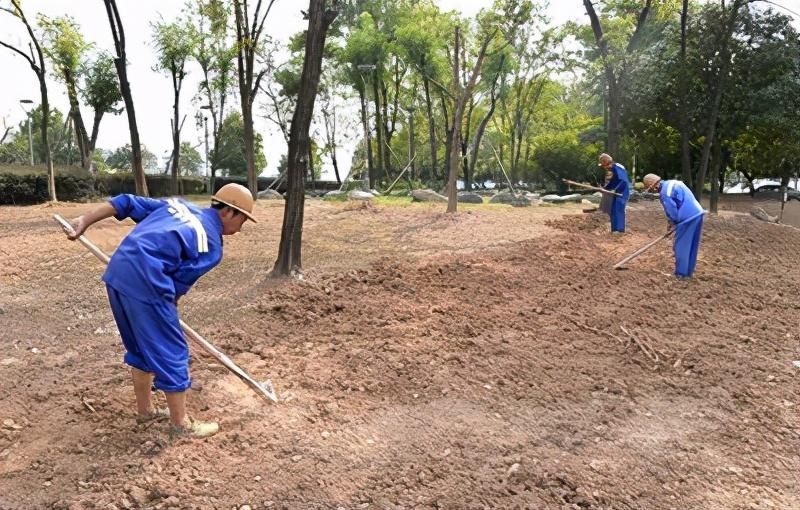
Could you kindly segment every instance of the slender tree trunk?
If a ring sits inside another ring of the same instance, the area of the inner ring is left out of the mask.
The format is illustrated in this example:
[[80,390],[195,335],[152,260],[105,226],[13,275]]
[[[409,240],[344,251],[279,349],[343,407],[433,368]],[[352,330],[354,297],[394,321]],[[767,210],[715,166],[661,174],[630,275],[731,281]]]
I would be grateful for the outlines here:
[[116,56],[114,60],[118,75],[120,89],[124,102],[127,115],[131,139],[132,157],[132,169],[134,178],[136,195],[147,196],[148,192],[142,160],[141,147],[137,124],[134,104],[130,85],[127,75],[127,62],[124,30],[115,0],[104,0],[116,50]]
[[310,0],[308,14],[309,24],[306,37],[306,48],[300,88],[291,125],[288,161],[288,185],[282,231],[277,260],[272,272],[273,276],[286,276],[302,267],[301,250],[304,207],[304,180],[310,143],[309,130],[314,109],[314,104],[320,79],[323,52],[327,30],[337,15],[336,11],[326,9],[326,0]]
[[95,111],[93,121],[92,132],[90,141],[89,146],[89,151],[90,155],[94,153],[99,132],[99,127],[104,114],[104,112],[100,111]]
[[445,135],[444,167],[445,171],[442,177],[449,178],[449,172],[452,155],[453,139],[453,134],[452,127],[449,123],[449,115],[445,95],[443,92],[440,97],[444,123]]
[[709,210],[713,214],[718,214],[718,207],[720,191],[720,175],[724,173],[723,151],[722,148],[721,140],[718,139],[714,144],[713,155],[713,162],[711,180],[711,189]]
[[431,178],[438,178],[437,142],[436,139],[435,125],[432,102],[430,92],[430,84],[427,78],[423,77],[423,81],[425,96],[428,121],[430,150],[431,152]]
[[173,149],[171,174],[172,192],[175,196],[180,193],[179,182],[180,139],[179,110],[180,87],[179,79],[176,75],[176,71],[174,69],[172,74],[173,84],[173,93],[174,97],[172,129],[172,135]]
[[89,169],[91,161],[88,136],[86,130],[80,110],[80,105],[78,99],[75,78],[67,69],[64,76],[70,105],[70,114],[72,117],[75,128],[75,136],[81,159],[81,167],[85,169]]
[[712,145],[715,141],[716,131],[723,94],[725,89],[730,61],[729,47],[731,38],[735,27],[739,9],[741,5],[740,0],[735,0],[731,8],[731,12],[723,31],[719,57],[721,61],[718,75],[716,76],[713,99],[708,118],[708,122],[705,132],[705,139],[702,150],[700,164],[695,184],[694,194],[698,200],[702,197],[702,193],[710,158]]
[[419,179],[415,158],[416,154],[415,123],[414,114],[412,110],[409,116],[409,147],[408,156],[411,167],[410,170],[410,176],[409,181]]
[[478,154],[480,149],[481,142],[487,126],[495,111],[497,102],[496,87],[498,82],[499,74],[498,74],[493,82],[490,94],[490,107],[486,114],[481,121],[476,131],[474,140],[472,146],[472,155],[470,159],[470,164],[469,173],[474,177]]
[[384,139],[384,123],[380,96],[379,91],[379,79],[377,67],[373,74],[372,83],[375,107],[376,143],[376,150],[377,154],[374,183],[376,189],[386,172],[386,165]]
[[262,70],[255,76],[255,61],[256,49],[259,44],[265,20],[275,0],[270,0],[265,11],[261,14],[262,1],[256,3],[251,24],[249,17],[247,1],[233,0],[233,5],[235,14],[237,49],[237,68],[242,115],[244,123],[244,136],[248,186],[254,198],[257,198],[258,186],[255,159],[253,116],[252,110],[254,99],[260,83],[266,71]]
[[39,77],[40,85],[42,119],[41,134],[45,147],[45,158],[48,174],[48,191],[52,202],[57,202],[57,196],[55,184],[55,174],[48,131],[49,127],[49,103],[48,94],[46,86],[46,78],[44,64],[42,61],[41,74]]
[[682,0],[681,23],[680,57],[681,69],[679,80],[679,102],[679,117],[681,164],[683,181],[688,186],[693,187],[689,141],[689,132],[690,128],[688,110],[689,73],[687,67],[686,51],[687,47],[687,34],[688,12],[689,0]]
[[361,112],[365,147],[367,162],[367,176],[369,189],[374,189],[374,177],[375,179],[373,160],[370,132],[368,124],[367,111],[366,91],[359,90],[359,95],[361,103]]

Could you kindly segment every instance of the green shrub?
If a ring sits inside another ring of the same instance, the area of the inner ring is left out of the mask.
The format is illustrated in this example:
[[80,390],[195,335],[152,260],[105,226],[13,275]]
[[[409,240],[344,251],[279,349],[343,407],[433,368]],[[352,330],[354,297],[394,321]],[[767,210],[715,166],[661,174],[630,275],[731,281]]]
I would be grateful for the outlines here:
[[[56,168],[55,182],[57,198],[63,201],[83,201],[127,193],[135,193],[135,184],[131,173],[99,173],[95,176],[83,169],[72,167]],[[15,165],[0,165],[0,205],[27,205],[46,202],[49,198],[46,168]],[[150,197],[172,196],[171,177],[167,175],[146,175]],[[202,194],[206,192],[206,183],[204,179],[195,177],[183,177],[182,182],[182,195]]]

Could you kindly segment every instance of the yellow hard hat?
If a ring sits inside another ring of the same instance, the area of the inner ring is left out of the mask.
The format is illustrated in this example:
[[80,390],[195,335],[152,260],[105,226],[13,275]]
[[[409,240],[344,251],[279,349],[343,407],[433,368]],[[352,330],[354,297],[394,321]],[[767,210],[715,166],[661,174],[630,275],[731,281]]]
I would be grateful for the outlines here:
[[247,218],[255,223],[257,221],[251,214],[254,207],[254,200],[250,191],[246,187],[236,183],[229,183],[219,189],[212,198],[212,200],[226,205],[244,214]]

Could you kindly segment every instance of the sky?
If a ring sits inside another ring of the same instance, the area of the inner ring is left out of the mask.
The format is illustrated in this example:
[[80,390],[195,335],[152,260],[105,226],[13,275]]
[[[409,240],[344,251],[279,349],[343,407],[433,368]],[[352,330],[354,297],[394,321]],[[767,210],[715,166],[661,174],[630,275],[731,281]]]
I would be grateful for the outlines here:
[[[161,19],[172,20],[179,16],[184,0],[117,0],[126,36],[129,65],[128,74],[133,96],[141,142],[158,157],[161,165],[172,148],[170,129],[173,102],[171,80],[168,75],[153,71],[156,58],[153,46],[151,24]],[[37,13],[52,17],[70,14],[83,29],[84,37],[98,48],[113,54],[113,41],[102,0],[23,0],[23,7],[29,20],[35,20]],[[0,86],[0,116],[5,125],[16,126],[26,118],[19,99],[31,99],[38,105],[40,99],[37,79],[27,62],[7,49],[0,47],[0,66],[3,76]],[[276,0],[265,26],[265,31],[277,40],[284,41],[307,26],[300,11],[306,4],[297,0]],[[200,76],[199,67],[193,62],[188,69],[181,100],[181,111],[187,115],[182,138],[204,152],[202,129],[197,127],[193,117],[202,103],[194,100]],[[102,122],[97,147],[111,150],[130,142],[126,113],[118,115],[105,115]],[[264,137],[264,150],[268,163],[264,175],[275,174],[281,154],[286,153],[286,144],[276,128],[259,116],[255,121],[256,130]],[[559,24],[570,20],[583,21],[586,17],[581,0],[552,0],[547,12],[552,21]],[[27,45],[26,33],[21,22],[0,11],[0,39],[23,48]],[[493,0],[437,0],[437,4],[444,10],[458,10],[465,16],[474,16],[480,9],[491,6]],[[50,75],[48,79],[48,93],[51,106],[65,113],[69,110],[65,87]],[[337,156],[345,173],[349,170],[353,147],[344,147]],[[800,13],[800,0],[780,0],[780,4]],[[85,105],[82,110],[87,129],[91,129],[92,112]],[[322,178],[331,178],[327,166]],[[9,0],[0,0],[2,7],[10,4]]]

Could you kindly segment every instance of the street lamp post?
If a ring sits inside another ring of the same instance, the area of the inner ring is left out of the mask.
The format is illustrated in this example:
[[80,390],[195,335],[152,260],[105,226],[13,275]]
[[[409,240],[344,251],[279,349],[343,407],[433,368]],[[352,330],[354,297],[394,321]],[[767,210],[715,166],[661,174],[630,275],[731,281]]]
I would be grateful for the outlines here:
[[[208,116],[204,114],[203,116],[204,128],[205,152],[205,174],[206,178],[209,178],[209,145],[208,122]],[[210,110],[212,105],[203,105],[199,107],[202,110]],[[214,193],[213,186],[214,182],[209,182],[209,190],[212,195]]]
[[33,101],[29,99],[20,99],[19,102],[21,107],[26,114],[27,118],[27,123],[29,143],[30,157],[30,165],[34,166],[35,162],[34,159],[34,155],[32,143],[31,124],[31,111],[22,106],[24,104],[33,104]]
[[367,191],[373,185],[372,180],[373,176],[371,171],[370,158],[371,147],[369,143],[368,128],[368,101],[366,100],[367,92],[367,88],[363,73],[366,72],[372,72],[376,70],[376,65],[361,64],[357,66],[362,81],[364,93],[364,101],[363,105],[364,111],[364,120],[363,124],[365,148],[365,156],[367,159]]

